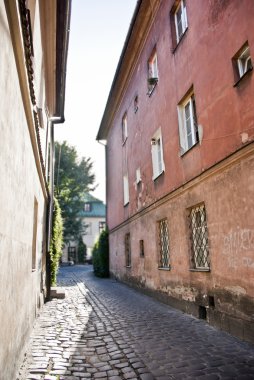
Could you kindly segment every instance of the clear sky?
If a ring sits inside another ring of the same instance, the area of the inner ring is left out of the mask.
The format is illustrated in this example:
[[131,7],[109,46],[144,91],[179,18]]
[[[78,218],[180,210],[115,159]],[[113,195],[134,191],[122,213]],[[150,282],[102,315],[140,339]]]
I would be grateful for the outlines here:
[[59,141],[67,140],[69,144],[75,146],[80,156],[91,157],[94,164],[94,171],[98,185],[93,195],[105,202],[105,154],[104,147],[95,141],[115,72],[136,4],[137,0],[73,0],[72,5],[70,35],[67,70],[65,112],[65,124],[55,125],[55,139]]

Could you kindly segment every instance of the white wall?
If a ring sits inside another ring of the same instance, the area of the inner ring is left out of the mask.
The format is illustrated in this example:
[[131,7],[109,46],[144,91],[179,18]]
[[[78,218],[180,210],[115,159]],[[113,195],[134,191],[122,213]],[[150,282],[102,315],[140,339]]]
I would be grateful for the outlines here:
[[[0,156],[0,255],[1,265],[0,288],[0,379],[14,379],[16,369],[22,354],[22,350],[36,314],[36,310],[40,300],[41,286],[41,271],[43,264],[42,259],[44,227],[45,223],[45,202],[37,172],[24,110],[9,31],[5,9],[3,1],[0,1],[0,48],[1,54],[0,77],[0,139],[1,143]],[[38,202],[38,217],[36,251],[36,270],[32,272],[32,253],[34,200],[35,196]]]

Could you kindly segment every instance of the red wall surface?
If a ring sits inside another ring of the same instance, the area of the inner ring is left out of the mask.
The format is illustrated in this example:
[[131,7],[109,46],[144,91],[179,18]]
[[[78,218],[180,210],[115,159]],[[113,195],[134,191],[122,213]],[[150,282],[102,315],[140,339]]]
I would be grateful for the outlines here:
[[[247,40],[254,61],[254,4],[253,0],[233,1],[217,1],[187,0],[188,29],[173,54],[170,20],[169,16],[173,1],[162,1],[161,5],[139,58],[121,104],[115,116],[108,138],[108,221],[110,230],[115,227],[142,208],[177,188],[247,143],[254,139],[254,109],[253,104],[254,82],[252,73],[242,80],[237,87],[233,87],[235,82],[232,58]],[[203,140],[181,158],[180,153],[177,108],[178,104],[192,85],[194,90],[198,123],[203,128]],[[165,168],[165,173],[156,180],[152,181],[151,139],[154,133],[160,126],[162,131]],[[155,45],[158,58],[159,81],[151,96],[147,96],[147,61]],[[130,191],[130,204],[123,208],[123,175],[128,171]],[[128,124],[128,138],[123,147],[122,142],[121,120],[125,112],[127,112]],[[136,170],[139,166],[141,170],[142,191],[137,191],[135,184]],[[139,99],[139,111],[134,113],[134,99],[137,94]]]
[[[254,59],[254,1],[186,0],[188,23],[188,29],[174,52],[173,48],[169,15],[174,1],[162,1],[136,63],[120,104],[115,114],[107,139],[107,220],[110,232],[110,270],[114,276],[167,298],[171,304],[197,316],[200,306],[207,309],[207,321],[249,341],[254,341],[253,313],[254,303],[254,219],[253,215],[254,205],[254,86],[253,71],[249,72],[235,87],[236,82],[232,59],[247,40],[253,63]],[[190,243],[187,213],[190,208],[202,202],[206,205],[210,264],[210,270],[206,272],[190,270]],[[180,151],[177,106],[187,92],[193,85],[198,123],[204,135],[199,143],[181,156]],[[158,269],[159,256],[157,222],[166,217],[168,222],[170,270]],[[164,154],[165,172],[153,181],[151,146],[151,137],[161,127]],[[151,96],[147,96],[147,60],[156,45],[158,61],[159,80]],[[129,180],[130,202],[123,206],[123,176],[128,173]],[[131,266],[126,266],[124,237],[130,232]],[[123,145],[121,122],[126,111],[128,122],[128,137]],[[139,240],[144,240],[145,256],[140,258]],[[141,185],[136,184],[136,168],[141,170]],[[134,113],[134,97],[139,96],[138,112]],[[209,304],[210,296],[214,301],[214,305]]]

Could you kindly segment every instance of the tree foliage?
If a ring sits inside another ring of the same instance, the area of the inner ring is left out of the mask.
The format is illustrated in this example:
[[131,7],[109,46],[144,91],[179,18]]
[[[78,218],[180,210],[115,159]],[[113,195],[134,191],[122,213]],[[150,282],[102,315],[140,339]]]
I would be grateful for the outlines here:
[[93,261],[94,272],[97,277],[108,277],[109,275],[109,244],[108,235],[108,231],[107,229],[102,231],[97,242],[95,244],[92,251]]
[[85,263],[86,258],[87,254],[87,248],[83,241],[82,236],[79,237],[78,246],[78,259],[79,263]]
[[51,281],[52,285],[56,285],[56,278],[58,270],[59,265],[59,261],[62,254],[63,234],[63,223],[59,203],[55,197],[54,202],[52,234],[50,245],[50,249],[51,269]]
[[79,236],[85,232],[80,219],[78,215],[82,208],[83,203],[82,198],[84,193],[94,190],[95,175],[92,173],[93,165],[90,158],[84,158],[79,159],[78,154],[75,147],[68,145],[66,141],[61,144],[57,142],[55,144],[55,194],[59,202],[62,211],[62,215],[64,223],[64,240],[66,243],[72,240],[78,240]]

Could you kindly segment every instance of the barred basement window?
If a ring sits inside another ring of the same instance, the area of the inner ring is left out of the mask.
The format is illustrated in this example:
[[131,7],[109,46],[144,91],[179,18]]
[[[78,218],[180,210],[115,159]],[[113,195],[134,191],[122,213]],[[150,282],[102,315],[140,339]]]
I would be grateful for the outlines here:
[[167,219],[164,219],[158,222],[158,227],[159,247],[159,268],[162,269],[169,269],[170,267],[169,246],[169,241],[168,224]]
[[208,239],[208,233],[207,226],[205,204],[200,204],[200,205],[193,207],[190,211],[189,217],[190,223],[191,252],[191,265],[192,269],[209,270],[210,266],[209,256]]
[[131,255],[130,238],[130,233],[126,233],[128,234],[125,234],[125,253],[126,263],[126,267],[130,267],[131,265]]
[[144,257],[144,240],[140,240],[139,243],[140,253],[140,257]]

